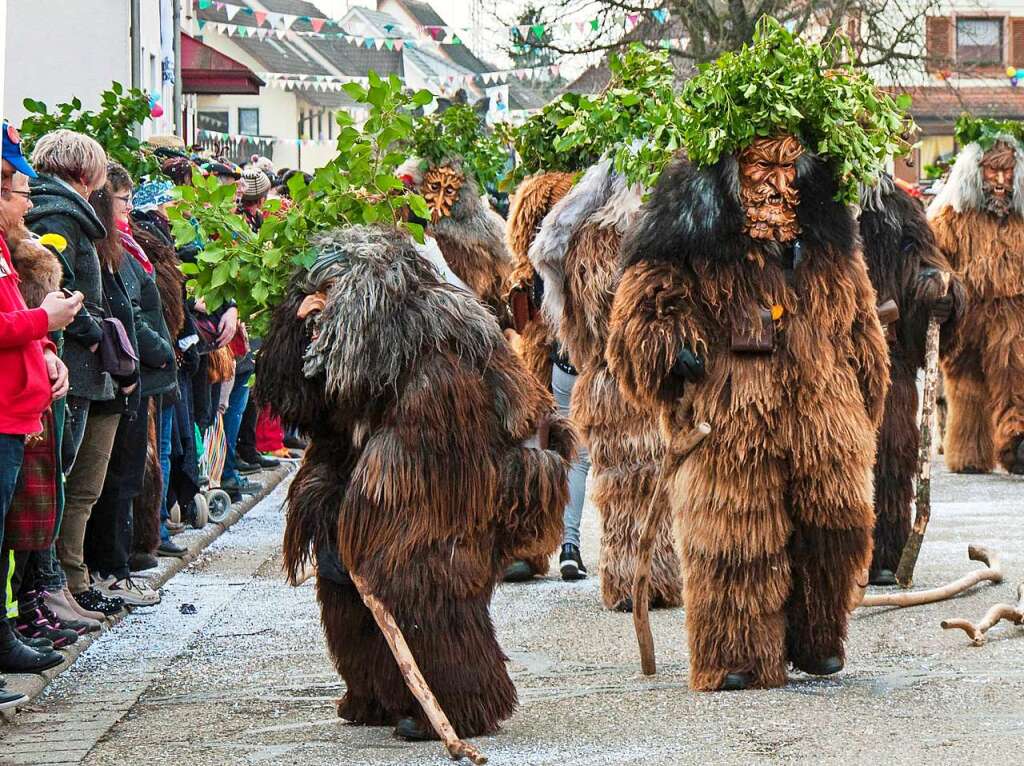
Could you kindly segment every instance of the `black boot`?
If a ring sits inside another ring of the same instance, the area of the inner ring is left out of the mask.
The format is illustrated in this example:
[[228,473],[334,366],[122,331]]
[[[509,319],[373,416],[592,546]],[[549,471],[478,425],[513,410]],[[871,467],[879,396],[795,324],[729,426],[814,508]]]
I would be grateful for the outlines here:
[[753,681],[752,677],[749,673],[739,672],[727,673],[722,685],[718,688],[722,691],[740,691],[748,689]]
[[0,671],[20,673],[37,673],[60,664],[64,659],[62,655],[55,651],[51,650],[38,651],[27,646],[19,639],[10,623],[7,619],[0,619]]
[[869,584],[877,586],[893,586],[898,584],[894,573],[890,569],[880,568],[882,569],[872,570],[869,575]]
[[561,550],[559,566],[562,579],[566,581],[574,581],[586,578],[587,571],[583,564],[578,546],[570,543],[564,543]]
[[804,660],[799,663],[795,661],[793,663],[794,667],[810,675],[825,676],[834,674],[842,670],[844,666],[844,662],[839,656],[833,656],[815,660]]
[[394,731],[395,735],[409,741],[424,741],[437,739],[437,736],[432,729],[426,728],[418,721],[412,718],[402,718],[398,723]]

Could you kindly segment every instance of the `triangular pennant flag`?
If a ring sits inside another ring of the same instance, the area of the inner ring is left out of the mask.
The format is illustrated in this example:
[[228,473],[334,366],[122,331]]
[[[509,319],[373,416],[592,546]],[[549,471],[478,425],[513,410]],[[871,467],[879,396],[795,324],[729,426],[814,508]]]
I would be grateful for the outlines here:
[[530,32],[530,25],[520,25],[514,28],[518,31],[520,41],[526,42]]
[[377,50],[379,50],[383,47],[384,43],[384,39],[377,39],[375,42],[375,46]]
[[657,22],[663,24],[666,22],[668,15],[668,10],[664,9],[656,9],[652,11],[652,15]]
[[395,43],[393,39],[389,38],[387,38],[384,42],[386,47],[390,50],[394,50],[395,46]]
[[285,39],[287,32],[286,30],[281,29],[275,31],[275,35],[281,40]]
[[544,36],[545,28],[545,24],[537,24],[530,27],[530,29],[533,33],[538,41],[542,41]]
[[264,22],[268,16],[268,12],[264,11],[253,11],[257,26],[262,26]]
[[249,15],[254,15],[255,11],[251,8],[247,6],[241,8],[241,10],[245,13]]
[[295,16],[283,15],[283,25],[286,30],[290,30],[291,26],[301,17]]
[[230,21],[233,19],[240,9],[238,6],[226,5],[224,9],[226,14],[227,20]]
[[225,9],[225,3],[221,2],[219,2],[215,0],[214,4],[214,8],[219,11]]
[[309,20],[313,30],[313,31],[319,33],[322,29],[326,20],[321,18],[313,18]]
[[278,26],[281,20],[281,14],[275,13],[267,13],[266,17],[268,22],[268,26],[272,28]]
[[199,0],[198,5],[199,10],[205,10],[210,8],[213,4],[213,0]]
[[356,40],[355,36],[345,35],[345,41],[351,44],[356,44]]
[[203,30],[207,22],[206,20],[202,19],[198,19],[197,21],[199,30]]
[[396,50],[401,51],[403,47],[404,43],[404,41],[400,38],[395,40],[394,44]]
[[366,37],[364,41],[365,47],[369,49],[373,48],[374,44],[374,38],[370,37]]
[[628,14],[629,25],[634,27],[638,24],[639,18],[639,14]]
[[597,19],[593,19],[589,22],[591,29],[591,30],[596,31],[599,29],[599,20]]
[[458,45],[462,45],[462,41],[457,35],[453,34],[450,41],[450,44]]

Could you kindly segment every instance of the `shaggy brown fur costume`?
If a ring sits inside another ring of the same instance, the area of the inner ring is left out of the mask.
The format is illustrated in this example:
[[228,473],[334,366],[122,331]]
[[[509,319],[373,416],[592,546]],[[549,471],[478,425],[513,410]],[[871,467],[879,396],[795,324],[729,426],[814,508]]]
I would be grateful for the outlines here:
[[[565,196],[573,186],[575,174],[564,172],[547,172],[529,176],[517,187],[511,201],[506,228],[506,243],[514,261],[507,289],[523,286],[532,293],[536,274],[528,255],[528,250],[540,228],[544,218],[555,204]],[[544,386],[550,386],[552,371],[552,355],[554,339],[542,314],[538,313],[520,333],[520,344],[518,350],[528,368]]]
[[960,154],[944,190],[929,207],[929,215],[937,241],[963,285],[966,297],[963,312],[943,350],[943,367],[948,411],[944,453],[949,470],[968,473],[989,472],[998,463],[1012,473],[1024,473],[1024,276],[1024,153],[1018,147],[1011,208],[1005,219],[986,211],[980,164],[984,155],[977,144],[970,144]]
[[[593,501],[601,517],[602,539],[599,566],[603,604],[609,609],[630,605],[640,528],[653,494],[659,493],[655,502],[668,502],[658,477],[664,449],[653,412],[626,401],[608,370],[604,355],[613,296],[619,276],[618,259],[621,236],[640,208],[640,193],[611,171],[611,162],[604,161],[591,168],[549,214],[529,251],[531,260],[544,283],[543,313],[579,375],[573,390],[570,415],[588,447],[592,463]],[[656,539],[651,576],[651,606],[672,607],[682,602],[682,583],[668,516]]]
[[[877,426],[882,416],[888,381],[888,351],[876,311],[876,297],[857,243],[856,225],[847,207],[834,201],[836,189],[830,170],[807,153],[797,160],[798,216],[802,256],[788,282],[777,244],[756,242],[744,234],[745,216],[739,197],[738,163],[731,155],[702,170],[679,158],[667,167],[622,246],[625,271],[616,294],[607,353],[611,369],[627,394],[642,405],[659,407],[664,423],[687,429],[700,422],[710,422],[712,432],[667,478],[683,560],[692,689],[719,690],[728,673],[747,673],[752,687],[778,687],[787,681],[787,660],[804,669],[832,656],[842,660],[851,596],[870,560],[873,522],[872,481]],[[783,306],[773,353],[742,354],[732,351],[732,331],[756,321],[762,306]],[[683,384],[671,370],[686,345],[706,356],[706,377],[695,385],[692,411],[677,411]]]
[[23,238],[16,239],[12,238],[11,259],[19,278],[19,289],[27,306],[33,308],[40,306],[47,293],[59,290],[62,276],[62,269],[59,261],[55,255],[26,231]]
[[133,503],[133,536],[132,553],[155,555],[160,543],[160,514],[163,486],[156,431],[156,420],[158,412],[155,402],[151,400],[148,411],[147,446],[146,460],[141,491]]
[[[290,489],[284,545],[285,566],[291,581],[314,554],[318,562],[318,592],[328,647],[348,690],[338,704],[338,715],[356,723],[383,725],[411,716],[429,731],[429,724],[406,687],[383,638],[346,573],[356,571],[394,615],[424,675],[460,737],[491,733],[516,707],[516,695],[487,610],[492,591],[508,562],[550,550],[558,543],[574,436],[568,423],[554,415],[554,402],[507,345],[495,320],[474,298],[442,281],[405,235],[393,230],[355,227],[328,233],[314,243],[320,256],[308,274],[294,282],[263,344],[255,395],[283,419],[311,435],[310,447]],[[549,450],[524,446],[544,421],[550,423]],[[324,307],[303,321],[296,317],[313,295]]]
[[917,374],[924,364],[925,340],[929,316],[935,301],[947,294],[942,277],[953,270],[938,248],[921,204],[894,185],[890,178],[883,177],[876,188],[862,193],[860,227],[864,256],[879,303],[894,299],[899,309],[899,317],[887,330],[891,367],[891,383],[886,399],[885,412],[878,436],[875,470],[875,524],[872,572],[883,570],[895,572],[910,530],[914,480],[916,471],[919,435],[917,418],[918,408]]
[[[476,295],[496,316],[503,327],[511,326],[506,300],[506,286],[512,265],[504,240],[504,221],[487,204],[480,194],[474,180],[464,174],[460,164],[453,160],[428,168],[426,173],[439,169],[445,169],[462,178],[453,203],[444,207],[447,214],[428,224],[426,232],[435,238],[445,260],[454,273],[473,290]],[[424,174],[418,170],[419,160],[412,160],[405,165],[400,173],[411,177],[415,188],[421,193],[427,193],[423,186]]]

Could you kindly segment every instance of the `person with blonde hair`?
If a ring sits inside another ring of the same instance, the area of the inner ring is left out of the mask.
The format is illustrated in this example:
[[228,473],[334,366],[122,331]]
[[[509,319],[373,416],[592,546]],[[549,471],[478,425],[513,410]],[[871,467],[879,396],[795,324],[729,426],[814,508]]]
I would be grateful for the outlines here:
[[97,407],[102,402],[110,402],[118,392],[111,375],[104,369],[98,351],[105,305],[101,264],[96,245],[105,239],[107,232],[87,198],[105,185],[108,159],[100,144],[86,135],[63,129],[41,136],[33,149],[32,160],[38,176],[31,184],[32,209],[26,217],[28,228],[36,234],[57,233],[67,242],[61,257],[64,271],[62,287],[85,294],[85,306],[64,332],[63,359],[69,370],[70,388],[67,398],[70,441],[68,452],[75,454],[72,461],[64,466],[67,477],[65,491],[66,503],[56,552],[64,569],[55,566],[42,574],[47,592],[60,593],[65,584],[73,597],[71,607],[79,606],[94,620],[97,612],[113,614],[123,606],[123,601],[108,599],[91,587],[83,560],[85,524],[99,496],[120,417]]

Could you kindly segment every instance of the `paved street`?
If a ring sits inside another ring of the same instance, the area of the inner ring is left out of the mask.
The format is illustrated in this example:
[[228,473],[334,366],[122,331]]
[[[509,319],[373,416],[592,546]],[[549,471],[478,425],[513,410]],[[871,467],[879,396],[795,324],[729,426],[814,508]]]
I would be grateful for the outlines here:
[[[917,580],[921,588],[940,583],[977,566],[965,557],[968,542],[986,543],[1002,552],[1008,575],[1005,585],[981,588],[959,601],[902,611],[860,611],[852,622],[848,667],[835,681],[798,677],[783,691],[696,695],[687,690],[683,610],[653,614],[660,673],[651,680],[640,676],[631,618],[600,609],[596,577],[575,585],[553,580],[500,587],[491,608],[519,690],[521,707],[499,735],[477,741],[495,764],[653,764],[797,762],[857,764],[1001,762],[1017,753],[1024,733],[1024,629],[1005,625],[993,630],[987,646],[972,648],[963,633],[942,632],[938,621],[952,615],[978,618],[995,601],[1011,601],[1024,570],[1021,482],[1007,476],[950,476],[937,467],[933,485],[937,501]],[[138,611],[99,640],[13,725],[0,725],[0,764],[82,763],[97,766],[167,763],[218,766],[226,764],[449,764],[437,743],[409,744],[392,739],[388,730],[351,727],[335,719],[332,702],[343,691],[325,656],[311,584],[292,590],[281,580],[279,552],[285,483],[167,586],[161,606]],[[596,571],[597,521],[588,507],[584,545],[588,565]]]

